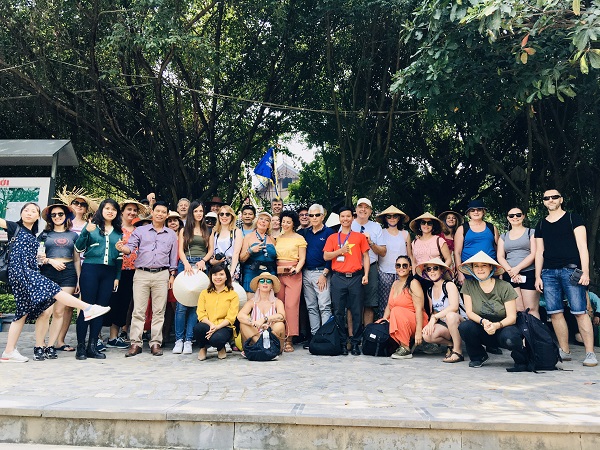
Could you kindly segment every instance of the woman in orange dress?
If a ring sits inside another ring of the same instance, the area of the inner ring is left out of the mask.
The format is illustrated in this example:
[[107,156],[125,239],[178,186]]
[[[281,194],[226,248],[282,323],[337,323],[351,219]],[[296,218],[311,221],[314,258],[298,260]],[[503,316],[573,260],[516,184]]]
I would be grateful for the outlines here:
[[389,333],[391,338],[398,343],[399,347],[391,357],[395,359],[403,359],[412,358],[410,343],[413,338],[415,345],[420,345],[423,341],[422,332],[423,328],[428,322],[428,316],[424,309],[424,293],[418,280],[413,277],[411,260],[407,255],[401,255],[396,260],[395,267],[398,278],[393,284],[390,293],[389,300],[382,319],[389,321]]

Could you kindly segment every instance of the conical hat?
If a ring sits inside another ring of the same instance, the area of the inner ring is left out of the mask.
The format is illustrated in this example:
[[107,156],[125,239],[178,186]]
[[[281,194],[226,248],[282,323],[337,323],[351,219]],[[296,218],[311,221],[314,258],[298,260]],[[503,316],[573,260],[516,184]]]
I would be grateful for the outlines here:
[[462,273],[469,275],[473,275],[466,266],[471,265],[474,263],[484,263],[489,264],[495,267],[494,275],[500,275],[505,272],[501,265],[483,251],[479,251],[479,252],[461,264],[458,268]]
[[426,212],[411,221],[409,226],[411,230],[415,233],[417,232],[417,226],[418,222],[422,219],[430,219],[436,221],[440,224],[440,228],[444,224],[439,219],[428,212]]
[[325,224],[326,226],[331,228],[332,227],[338,225],[340,225],[339,216],[337,213],[332,212],[329,216]]
[[189,275],[184,272],[180,272],[175,279],[173,285],[173,294],[179,303],[188,307],[197,307],[200,294],[203,290],[207,289],[209,285],[209,277],[203,272],[197,269],[193,275]]
[[452,278],[449,267],[445,264],[443,260],[437,257],[426,262],[419,264],[415,269],[416,273],[423,278],[423,274],[425,265],[438,265],[444,268],[442,275],[443,279],[449,280]]
[[399,214],[404,217],[402,217],[403,222],[406,223],[409,221],[409,216],[405,213],[393,205],[391,205],[386,209],[378,214],[376,217],[377,217],[379,221],[383,221],[385,219],[385,215],[390,214]]

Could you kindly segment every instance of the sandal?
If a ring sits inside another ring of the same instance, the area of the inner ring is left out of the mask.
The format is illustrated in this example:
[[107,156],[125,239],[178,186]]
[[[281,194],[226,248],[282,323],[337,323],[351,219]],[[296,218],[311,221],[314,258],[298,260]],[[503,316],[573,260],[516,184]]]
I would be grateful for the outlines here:
[[294,348],[293,346],[290,342],[286,342],[284,348],[284,352],[294,352]]
[[448,346],[446,351],[444,359],[447,359],[451,357],[453,353],[453,346]]
[[443,362],[446,363],[452,363],[463,362],[465,357],[461,354],[454,351],[452,351],[450,355],[445,358],[444,358]]
[[65,344],[59,347],[56,347],[56,350],[60,351],[71,352],[75,351],[75,348],[67,344]]

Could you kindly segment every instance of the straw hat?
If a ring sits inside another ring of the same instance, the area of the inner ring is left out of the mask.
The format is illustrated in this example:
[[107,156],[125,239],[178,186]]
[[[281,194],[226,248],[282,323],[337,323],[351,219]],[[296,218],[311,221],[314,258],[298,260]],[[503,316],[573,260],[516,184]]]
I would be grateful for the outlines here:
[[489,264],[495,267],[494,275],[500,275],[505,272],[501,265],[483,251],[479,251],[479,252],[461,264],[458,268],[462,273],[473,276],[472,270],[472,263],[484,263]]
[[259,211],[261,212],[257,212],[256,216],[257,218],[261,216],[262,215],[268,216],[270,220],[271,218],[272,220],[272,216],[269,212],[265,211]]
[[422,219],[430,219],[436,221],[440,224],[440,227],[444,226],[443,225],[442,221],[428,212],[426,212],[411,221],[409,226],[411,230],[415,233],[417,232],[417,226]]
[[198,304],[198,300],[201,292],[209,287],[209,277],[202,271],[196,270],[193,275],[189,275],[184,272],[180,272],[175,279],[173,285],[173,294],[179,303],[188,307],[196,307]]
[[452,214],[456,217],[457,221],[456,227],[458,228],[458,227],[462,225],[464,221],[464,217],[460,214],[454,211],[450,210],[446,211],[445,211],[438,215],[438,217],[445,225],[445,222],[447,215]]
[[131,204],[136,205],[138,208],[138,214],[141,215],[146,215],[150,212],[149,210],[149,206],[145,205],[138,201],[134,199],[127,199],[123,201],[119,203],[119,204],[121,211],[123,211],[126,205]]
[[149,213],[148,215],[141,215],[136,218],[132,220],[132,224],[136,227],[142,226],[148,224],[152,222],[152,217]]
[[384,220],[385,219],[385,215],[390,214],[398,214],[402,216],[403,216],[402,219],[405,224],[409,221],[409,216],[407,216],[404,212],[397,208],[393,205],[391,205],[386,209],[378,214],[377,213],[377,218],[380,222]]
[[446,269],[442,271],[442,279],[449,280],[453,278],[450,272],[450,268],[438,257],[437,257],[425,262],[420,264],[416,267],[415,271],[419,276],[423,277],[423,273],[428,274],[424,271],[425,265],[437,265]]
[[80,198],[84,200],[88,205],[88,213],[93,213],[97,210],[102,199],[88,195],[83,188],[78,188],[74,187],[72,191],[67,191],[66,185],[61,192],[59,192],[55,198],[56,199],[69,206],[74,199]]
[[176,211],[174,211],[170,210],[167,217],[167,220],[171,218],[176,218],[180,220],[181,220],[181,215]]
[[275,276],[267,272],[262,272],[261,274],[253,278],[250,283],[250,287],[253,292],[257,291],[259,279],[264,278],[272,280],[273,284],[273,289],[274,293],[278,293],[280,289],[280,283],[279,279]]
[[46,222],[51,223],[51,218],[48,216],[51,210],[56,207],[61,207],[65,213],[66,219],[70,219],[72,220],[75,216],[73,209],[69,206],[65,204],[61,203],[56,203],[49,205],[42,210],[41,216]]

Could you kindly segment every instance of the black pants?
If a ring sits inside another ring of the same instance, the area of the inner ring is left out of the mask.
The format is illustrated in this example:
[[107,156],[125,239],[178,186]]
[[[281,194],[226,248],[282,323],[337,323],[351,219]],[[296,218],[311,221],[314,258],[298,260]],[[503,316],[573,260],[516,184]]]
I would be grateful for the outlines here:
[[334,315],[341,328],[342,334],[342,345],[345,345],[348,336],[347,327],[347,310],[351,312],[353,337],[351,339],[352,344],[359,344],[361,340],[361,332],[363,316],[363,299],[362,272],[355,273],[352,277],[347,277],[343,274],[334,271],[332,276],[330,292]]
[[511,351],[511,356],[516,364],[527,364],[527,355],[522,342],[523,337],[517,327],[513,325],[502,328],[492,335],[488,334],[481,325],[470,320],[462,322],[459,326],[459,330],[461,337],[465,343],[467,352],[471,360],[482,360],[487,353],[482,345],[504,348]]
[[212,346],[218,349],[220,351],[231,338],[234,333],[230,327],[226,327],[216,330],[209,339],[206,338],[206,334],[210,329],[209,325],[199,321],[194,327],[194,337],[200,348]]
[[[96,304],[108,307],[112,293],[117,270],[116,266],[111,266],[99,264],[84,263],[81,268],[80,283],[81,299],[90,304]],[[89,323],[90,335],[90,341],[97,339],[103,324],[103,316],[97,317],[87,322],[84,319],[84,312],[80,311],[76,324],[77,339],[79,344],[85,343],[86,336]]]
[[104,318],[103,322],[104,326],[109,326],[114,325],[120,328],[126,324],[128,311],[133,299],[133,278],[136,270],[122,270],[119,285],[117,292],[112,293],[109,304],[111,310],[103,316]]

